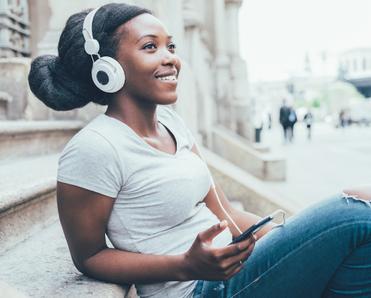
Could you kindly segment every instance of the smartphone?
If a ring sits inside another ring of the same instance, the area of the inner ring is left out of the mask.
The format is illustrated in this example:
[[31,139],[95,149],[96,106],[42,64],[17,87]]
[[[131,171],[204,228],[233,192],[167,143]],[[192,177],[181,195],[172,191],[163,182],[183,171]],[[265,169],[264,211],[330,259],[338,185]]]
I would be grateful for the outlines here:
[[263,226],[267,224],[274,219],[273,218],[272,216],[268,216],[263,218],[262,219],[250,227],[246,230],[239,236],[233,239],[233,241],[229,244],[234,244],[242,241],[248,238],[254,233],[260,230]]

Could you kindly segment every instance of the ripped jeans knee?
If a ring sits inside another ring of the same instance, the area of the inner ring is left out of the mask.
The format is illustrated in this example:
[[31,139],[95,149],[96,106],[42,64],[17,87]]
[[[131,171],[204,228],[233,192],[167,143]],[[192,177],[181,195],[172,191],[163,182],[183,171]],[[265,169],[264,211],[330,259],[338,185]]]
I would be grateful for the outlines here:
[[349,200],[353,200],[361,202],[365,204],[369,207],[371,208],[371,201],[367,199],[360,198],[358,195],[354,194],[349,194],[343,191],[342,196],[346,201],[349,205]]

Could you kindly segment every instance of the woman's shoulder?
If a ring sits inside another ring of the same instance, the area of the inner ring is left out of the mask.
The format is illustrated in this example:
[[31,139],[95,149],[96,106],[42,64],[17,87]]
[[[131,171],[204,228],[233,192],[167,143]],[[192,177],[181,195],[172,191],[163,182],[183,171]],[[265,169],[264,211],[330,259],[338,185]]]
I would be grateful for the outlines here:
[[92,120],[79,131],[79,132],[74,135],[66,145],[62,153],[74,151],[75,153],[82,152],[86,153],[87,151],[91,154],[103,154],[108,152],[106,151],[112,151],[113,147],[107,132],[113,133],[112,127],[109,127],[104,119],[103,113]]

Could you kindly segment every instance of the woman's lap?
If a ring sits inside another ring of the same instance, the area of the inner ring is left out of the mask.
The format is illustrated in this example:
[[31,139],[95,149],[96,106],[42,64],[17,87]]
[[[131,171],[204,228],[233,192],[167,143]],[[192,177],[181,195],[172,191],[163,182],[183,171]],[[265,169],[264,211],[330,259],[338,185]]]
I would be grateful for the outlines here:
[[250,257],[245,263],[244,269],[227,281],[199,281],[195,291],[195,297],[229,298],[240,297],[272,297],[276,298],[319,297],[371,297],[371,205],[351,198],[337,197],[319,203],[290,218],[284,226],[274,229],[256,243],[254,250]]

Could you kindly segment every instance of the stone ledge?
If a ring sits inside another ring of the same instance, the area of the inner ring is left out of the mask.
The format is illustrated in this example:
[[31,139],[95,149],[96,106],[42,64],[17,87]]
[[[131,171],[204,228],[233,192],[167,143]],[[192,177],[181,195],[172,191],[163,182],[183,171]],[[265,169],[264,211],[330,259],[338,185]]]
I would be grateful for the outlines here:
[[1,199],[0,204],[0,211],[4,211],[3,208],[7,208],[11,205],[22,203],[23,198],[33,196],[40,191],[42,192],[46,189],[50,189],[55,188],[55,183],[56,179],[59,154],[52,154],[50,155],[33,157],[21,158],[7,162],[2,161],[0,168],[0,195]]
[[13,98],[6,92],[0,91],[0,102],[2,101],[8,103],[13,101]]
[[0,121],[0,163],[21,157],[28,156],[42,155],[60,152],[73,135],[77,133],[83,126],[82,122],[76,121]]
[[208,165],[215,179],[221,186],[227,197],[231,200],[236,200],[242,203],[245,210],[264,216],[272,212],[277,209],[284,209],[287,213],[287,215],[291,215],[297,212],[300,208],[267,190],[266,188],[260,180],[228,161],[222,158],[216,154],[203,147],[201,149]]
[[0,257],[0,280],[8,284],[22,293],[30,297],[48,297],[58,298],[67,297],[75,297],[84,298],[91,297],[132,298],[137,297],[133,288],[129,292],[130,287],[101,282],[87,277],[78,272],[73,265],[65,239],[59,222],[56,222],[36,235],[9,250]]
[[84,125],[84,123],[80,121],[24,121],[21,120],[17,121],[0,121],[0,135],[16,134],[20,134],[24,133],[25,134],[38,132],[43,131],[43,132],[58,131],[73,130],[77,130],[81,129]]
[[28,187],[24,187],[21,189],[6,192],[2,191],[1,193],[0,210],[0,217],[7,212],[12,210],[42,196],[55,191],[56,183],[55,177],[54,178],[46,179],[37,184]]
[[57,216],[57,209],[55,197],[56,178],[55,180],[58,154],[44,157],[21,159],[8,164],[1,165],[0,170],[0,252],[4,251],[8,249],[39,231],[51,222],[56,220]]
[[286,179],[286,162],[283,157],[270,153],[261,153],[254,149],[241,137],[225,128],[218,126],[212,130],[212,147],[214,152],[229,161],[251,174],[260,179],[270,181],[281,181]]

